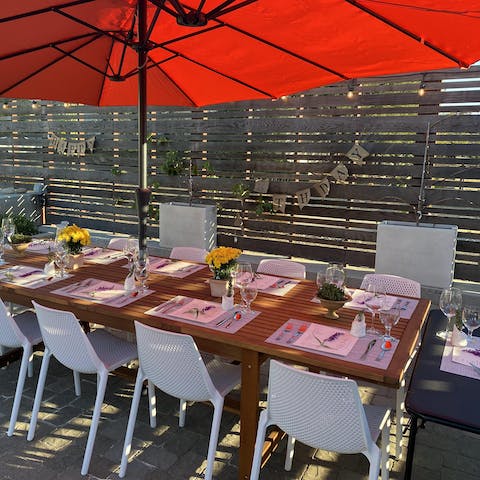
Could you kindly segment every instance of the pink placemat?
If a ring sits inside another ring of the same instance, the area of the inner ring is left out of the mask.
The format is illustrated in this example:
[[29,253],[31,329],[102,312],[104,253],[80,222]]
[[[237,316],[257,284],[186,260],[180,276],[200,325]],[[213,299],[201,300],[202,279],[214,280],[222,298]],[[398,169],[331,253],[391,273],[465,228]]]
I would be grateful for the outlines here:
[[44,271],[35,267],[21,265],[17,265],[10,268],[4,269],[0,271],[0,281],[14,284],[33,289],[39,288],[48,285],[52,284],[70,277],[72,276],[65,273],[64,277],[60,277],[53,274],[46,275]]
[[53,252],[55,246],[55,242],[51,240],[42,240],[38,239],[40,240],[34,240],[28,245],[27,250],[28,251],[33,253],[46,254]]
[[[235,333],[245,325],[255,318],[260,312],[253,311],[250,313],[242,312],[238,305],[235,305],[233,309],[227,311],[223,310],[220,303],[200,300],[179,295],[145,312],[145,314],[184,322],[196,325],[200,324],[204,327],[228,333]],[[203,314],[199,312],[203,310]]]
[[184,278],[191,274],[192,274],[207,267],[205,265],[192,262],[172,260],[170,259],[158,258],[154,259],[150,258],[150,267],[149,272],[159,274],[170,276],[177,278]]
[[[450,338],[446,342],[443,353],[440,368],[440,370],[450,373],[468,377],[480,380],[480,375],[474,371],[474,368],[470,365],[472,364],[479,368],[480,368],[480,338],[474,338],[472,344],[465,347],[453,347]],[[477,352],[476,356],[473,352]]]
[[[335,358],[340,357],[347,361],[385,370],[388,366],[397,347],[398,342],[393,342],[391,349],[387,350],[380,360],[376,360],[381,352],[382,337],[370,335],[356,339],[347,355],[341,355],[321,346],[317,340],[318,348],[312,340],[313,349],[309,346],[303,346],[299,340],[302,336],[308,332],[311,325],[315,325],[313,332],[316,331],[316,327],[326,327],[319,324],[314,324],[296,319],[291,319],[286,322],[269,337],[264,341],[274,344],[286,347],[295,348],[306,351],[318,353],[320,355]],[[332,333],[324,338],[317,335],[323,341],[334,333],[339,332],[350,335],[348,329],[327,327],[328,328],[332,328]],[[365,358],[361,358],[371,340],[376,340],[375,344],[368,353]],[[292,342],[289,341],[295,336],[300,337]]]
[[53,293],[65,296],[88,300],[93,302],[107,305],[118,308],[129,304],[154,292],[148,289],[143,292],[138,291],[130,292],[125,291],[122,284],[110,282],[93,278],[89,278],[77,283],[69,285],[53,291]]
[[83,252],[84,260],[91,263],[107,265],[115,262],[125,257],[122,251],[101,248],[99,247],[94,247],[92,248],[84,249]]
[[263,274],[255,274],[254,284],[257,288],[257,289],[263,293],[279,296],[284,296],[297,285],[299,281],[287,278],[274,276]]
[[347,356],[350,352],[358,340],[358,338],[351,335],[347,330],[335,328],[319,324],[313,324],[313,323],[308,326],[307,330],[294,341],[293,344],[298,347],[316,351],[330,353],[341,356]]

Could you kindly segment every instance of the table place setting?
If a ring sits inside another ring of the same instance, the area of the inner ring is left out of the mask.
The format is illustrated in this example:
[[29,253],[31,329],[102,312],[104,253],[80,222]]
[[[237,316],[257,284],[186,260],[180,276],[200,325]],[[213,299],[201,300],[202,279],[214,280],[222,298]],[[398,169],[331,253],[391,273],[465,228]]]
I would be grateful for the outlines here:
[[27,252],[42,254],[48,255],[50,253],[54,251],[55,246],[55,242],[53,240],[37,239],[29,243],[27,248]]
[[[254,281],[257,289],[263,293],[279,296],[284,296],[300,282],[297,280],[283,277],[271,276],[271,275],[255,273],[254,276]],[[238,277],[237,282],[238,284]]]
[[66,274],[62,277],[55,274],[56,273],[47,274],[42,270],[35,267],[21,265],[17,265],[10,268],[0,270],[0,281],[15,284],[27,288],[35,289],[69,278],[71,275]]
[[222,309],[221,303],[197,299],[179,295],[145,312],[148,315],[177,320],[196,325],[200,324],[205,327],[229,333],[234,333],[256,317],[260,312],[253,311],[249,312],[243,311],[241,307],[237,305],[232,309],[226,311]]
[[125,306],[154,292],[153,290],[147,289],[143,290],[126,291],[121,284],[92,278],[88,278],[79,282],[63,287],[52,292],[56,294],[71,297],[88,300],[93,302],[111,306],[117,308]]
[[480,380],[480,337],[473,337],[471,341],[465,346],[453,346],[451,342],[451,337],[449,336],[444,348],[440,368],[443,371]]
[[90,263],[106,265],[113,263],[125,257],[124,253],[121,251],[115,250],[99,247],[93,247],[89,248],[83,248],[83,254],[84,260]]
[[206,268],[206,265],[193,262],[175,260],[164,258],[158,258],[150,257],[150,263],[149,272],[155,274],[160,274],[170,276],[177,278],[185,278],[191,274],[203,269]]
[[399,341],[384,342],[382,337],[369,335],[359,338],[352,335],[349,330],[293,319],[289,320],[264,341],[277,345],[286,346],[327,356],[333,358],[343,357],[347,361],[377,368],[383,369],[387,368],[396,349]]

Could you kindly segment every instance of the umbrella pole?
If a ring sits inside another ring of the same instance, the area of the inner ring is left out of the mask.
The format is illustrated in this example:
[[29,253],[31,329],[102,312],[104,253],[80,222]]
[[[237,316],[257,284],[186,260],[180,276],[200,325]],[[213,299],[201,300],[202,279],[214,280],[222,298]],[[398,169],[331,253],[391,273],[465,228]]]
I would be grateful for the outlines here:
[[146,0],[138,0],[137,8],[138,34],[138,142],[138,163],[139,179],[136,194],[139,221],[138,226],[139,256],[141,260],[145,259],[147,254],[146,245],[146,230],[148,214],[148,209],[151,193],[148,188],[147,177],[147,112],[147,70],[146,66],[148,53],[147,48],[147,13]]

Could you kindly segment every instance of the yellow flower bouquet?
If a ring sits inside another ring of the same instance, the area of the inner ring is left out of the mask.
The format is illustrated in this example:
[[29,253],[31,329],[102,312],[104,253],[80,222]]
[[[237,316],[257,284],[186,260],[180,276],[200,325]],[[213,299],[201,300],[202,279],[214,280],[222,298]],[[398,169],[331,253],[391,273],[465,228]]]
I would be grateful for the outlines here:
[[223,280],[227,280],[231,279],[233,270],[234,270],[237,264],[236,259],[240,256],[242,252],[240,249],[229,247],[217,247],[207,254],[205,260],[209,266],[214,275],[214,279]]
[[58,241],[64,242],[67,246],[69,253],[74,255],[81,253],[82,247],[90,244],[90,236],[89,231],[74,224],[70,226],[68,226],[61,230],[58,236]]

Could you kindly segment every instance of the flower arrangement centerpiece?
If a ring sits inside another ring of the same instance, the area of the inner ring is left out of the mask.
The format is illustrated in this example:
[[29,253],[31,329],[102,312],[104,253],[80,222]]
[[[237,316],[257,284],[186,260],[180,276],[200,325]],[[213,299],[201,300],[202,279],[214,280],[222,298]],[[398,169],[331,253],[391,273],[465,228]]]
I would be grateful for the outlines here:
[[83,246],[90,245],[90,236],[89,231],[74,224],[70,226],[68,226],[61,230],[58,236],[58,241],[65,242],[65,243],[70,254],[75,255],[81,253]]
[[242,251],[240,249],[229,247],[217,247],[207,254],[205,260],[209,266],[214,276],[213,281],[210,282],[212,296],[222,296],[228,293],[232,293],[233,287],[232,277],[237,265],[237,258],[241,255]]
[[335,310],[337,310],[344,306],[345,303],[351,300],[351,297],[347,294],[343,288],[340,288],[336,285],[332,283],[324,283],[318,290],[316,295],[322,305],[326,308],[328,312],[325,316],[331,319],[338,319],[339,317]]

